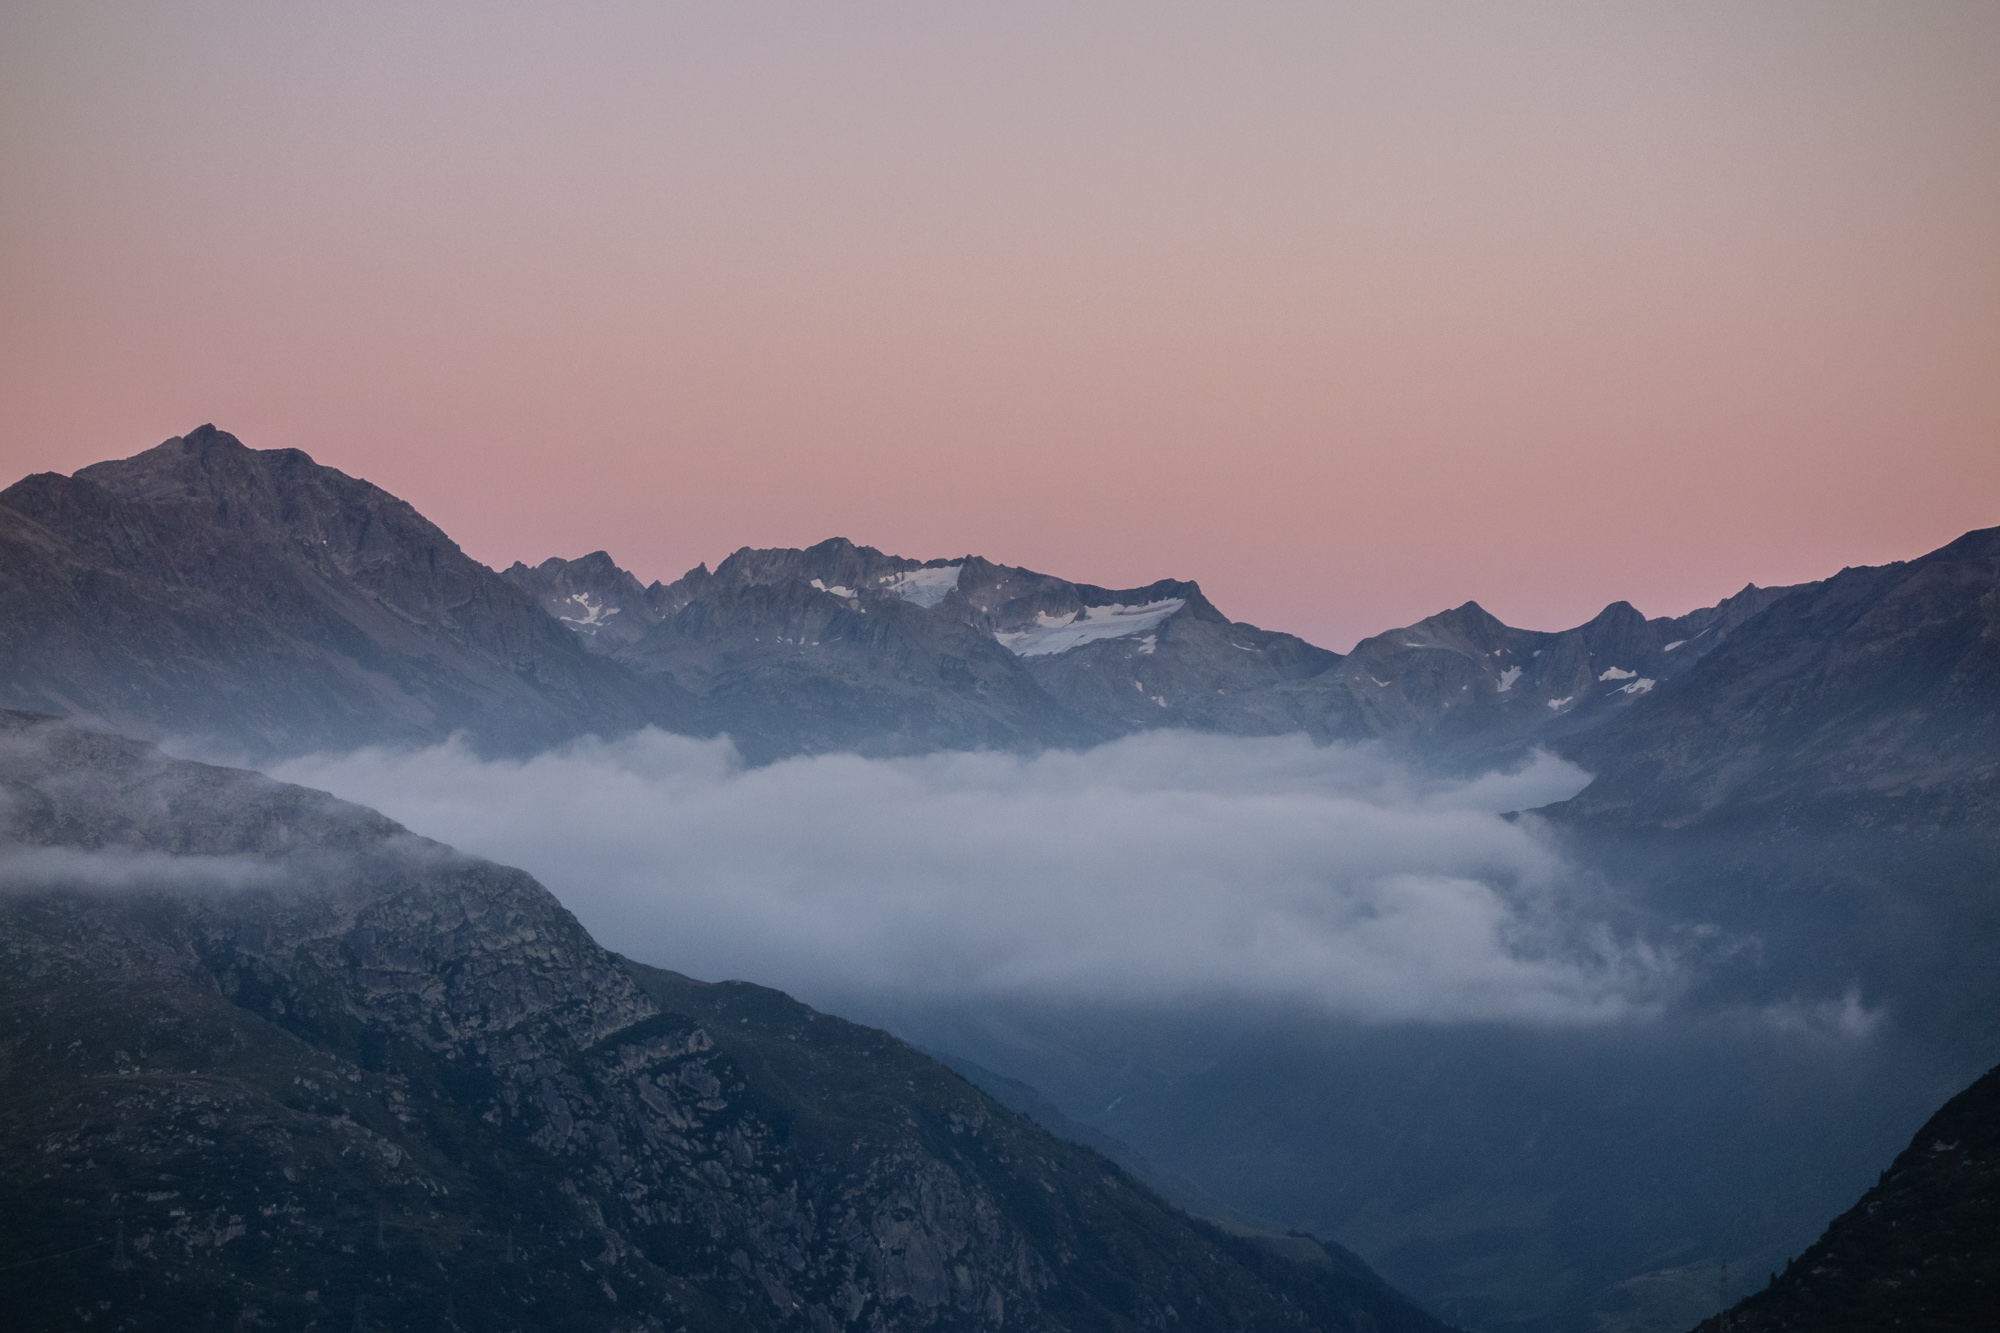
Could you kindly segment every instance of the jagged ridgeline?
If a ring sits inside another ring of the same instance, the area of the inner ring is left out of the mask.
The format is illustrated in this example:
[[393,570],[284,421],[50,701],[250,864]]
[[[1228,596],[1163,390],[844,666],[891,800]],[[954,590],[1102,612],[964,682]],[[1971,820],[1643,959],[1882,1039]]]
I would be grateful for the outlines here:
[[1649,619],[1622,601],[1573,631],[1547,633],[1509,628],[1472,603],[1364,641],[1346,656],[1224,616],[1191,580],[1109,590],[971,556],[915,561],[836,539],[802,550],[745,550],[669,584],[642,585],[603,553],[493,572],[405,502],[294,450],[254,450],[208,425],[130,458],[26,478],[0,493],[0,704],[76,717],[136,736],[196,736],[264,756],[375,743],[431,743],[463,731],[486,750],[525,753],[586,733],[619,735],[650,723],[689,734],[728,733],[752,760],[837,749],[869,754],[1090,744],[1162,725],[1255,736],[1301,732],[1321,740],[1381,738],[1478,759],[1591,728],[1685,672],[1786,590],[1754,588],[1686,617]]
[[908,1046],[749,984],[702,984],[607,953],[533,878],[415,837],[378,813],[246,772],[171,760],[145,744],[18,712],[0,714],[0,1295],[11,1327],[193,1328],[1339,1330],[1422,1333],[1443,1328],[1341,1252],[1292,1238],[1240,1237],[1187,1218],[1091,1150],[1057,1140]]

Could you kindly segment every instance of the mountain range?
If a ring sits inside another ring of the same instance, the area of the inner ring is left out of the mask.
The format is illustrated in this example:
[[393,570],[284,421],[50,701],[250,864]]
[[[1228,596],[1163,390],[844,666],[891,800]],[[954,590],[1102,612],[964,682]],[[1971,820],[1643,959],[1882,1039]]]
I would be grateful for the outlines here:
[[[1571,856],[1622,890],[1638,926],[1737,942],[1709,959],[1689,1003],[1709,1017],[1679,1030],[1594,1037],[1505,1030],[1334,1030],[1244,1014],[1140,1015],[944,1006],[874,1015],[1068,1136],[1097,1142],[1192,1206],[1250,1223],[1251,1238],[1095,1192],[1105,1166],[1076,1147],[1007,1148],[1056,1161],[1079,1255],[1101,1241],[1120,1257],[1066,1287],[991,1276],[1019,1258],[978,1250],[979,1289],[1053,1327],[1140,1327],[1165,1315],[1106,1296],[1113,1273],[1202,1272],[1235,1306],[1349,1325],[1420,1318],[1340,1245],[1465,1326],[1556,1333],[1683,1328],[1705,1309],[1708,1256],[1752,1266],[1796,1254],[1922,1117],[2000,1055],[2000,892],[2000,528],[1973,532],[1927,555],[1650,620],[1623,601],[1565,632],[1515,630],[1471,602],[1336,652],[1228,618],[1189,580],[1109,590],[971,556],[914,560],[835,538],[804,549],[744,550],[672,582],[644,585],[604,553],[489,570],[401,500],[291,450],[258,451],[206,426],[126,460],[26,478],[0,493],[0,705],[147,740],[194,739],[258,762],[311,752],[465,739],[482,754],[519,755],[646,727],[730,739],[751,764],[810,754],[1080,748],[1158,727],[1377,745],[1426,770],[1472,774],[1551,750],[1592,775],[1577,797],[1531,814]],[[132,1155],[67,1193],[16,1173],[27,1213],[83,1246],[123,1219],[131,1275],[146,1231],[212,1259],[174,1192],[114,1183],[182,1171],[203,1117],[283,1127],[316,1162],[348,1161],[343,1116],[423,1168],[393,1185],[368,1156],[329,1190],[359,1255],[373,1199],[378,1259],[406,1234],[410,1264],[313,1276],[327,1320],[387,1305],[425,1262],[488,1276],[409,1297],[409,1318],[445,1302],[555,1300],[491,1261],[510,1209],[564,1238],[516,1235],[507,1248],[566,1302],[624,1285],[694,1327],[787,1327],[772,1281],[831,1319],[867,1262],[818,1232],[812,1248],[850,1266],[799,1278],[770,1236],[737,1252],[626,1219],[632,1188],[713,1217],[751,1204],[640,1172],[571,1194],[531,1082],[454,1026],[459,955],[422,941],[485,895],[564,940],[561,968],[539,956],[528,1064],[563,1068],[614,1135],[644,1136],[643,1079],[676,1078],[692,1055],[626,1054],[619,1032],[705,1032],[741,1083],[721,1118],[752,1114],[776,1144],[819,1098],[863,1097],[892,1050],[904,1089],[838,1124],[876,1124],[870,1150],[841,1169],[889,1183],[974,1170],[939,1138],[907,1161],[885,1127],[903,1116],[1013,1116],[913,1051],[751,987],[708,987],[605,955],[527,878],[415,843],[374,816],[257,789],[256,808],[311,807],[312,838],[269,845],[290,814],[197,838],[208,807],[166,803],[172,817],[64,813],[74,774],[166,773],[159,755],[18,717],[14,733],[63,736],[68,762],[17,779],[50,820],[11,837],[35,856],[117,848],[131,878],[158,856],[312,862],[296,905],[260,880],[229,898],[166,884],[130,901],[75,889],[7,901],[13,1043],[10,1165],[60,1138],[33,1118],[160,1083],[105,1122]],[[329,837],[423,910],[360,926],[323,854]],[[1841,1046],[1777,1039],[1798,994],[1885,1037]],[[244,1195],[284,1154],[268,1154],[204,1205],[217,1235],[283,1202]],[[1001,1170],[965,1187],[1021,1238],[1057,1224],[1012,1212],[1021,1180]],[[987,1298],[947,1282],[937,1305],[840,1326],[943,1327]],[[158,1068],[133,1055],[152,1005],[187,1018]],[[246,1300],[214,1264],[171,1283],[212,1303]],[[300,1267],[315,1222],[256,1261]],[[860,1312],[914,1298],[876,1273]],[[54,1053],[66,1023],[87,1052],[67,1066]],[[253,784],[192,768],[166,784]],[[841,1038],[794,1068],[806,1032]]]
[[426,743],[463,731],[489,750],[526,752],[585,733],[615,735],[649,724],[696,735],[729,734],[753,761],[829,749],[891,755],[943,748],[1077,746],[1164,725],[1255,736],[1302,732],[1320,741],[1381,739],[1473,763],[1595,733],[1698,663],[1789,590],[1749,588],[1713,608],[1650,621],[1624,602],[1567,632],[1510,629],[1473,603],[1364,640],[1345,656],[1226,617],[1188,580],[1108,590],[970,556],[918,562],[836,538],[805,549],[745,550],[670,583],[644,586],[603,553],[492,572],[404,502],[293,450],[258,451],[207,425],[129,459],[24,479],[0,493],[0,703],[100,722],[140,736],[202,735],[262,756],[383,742]]

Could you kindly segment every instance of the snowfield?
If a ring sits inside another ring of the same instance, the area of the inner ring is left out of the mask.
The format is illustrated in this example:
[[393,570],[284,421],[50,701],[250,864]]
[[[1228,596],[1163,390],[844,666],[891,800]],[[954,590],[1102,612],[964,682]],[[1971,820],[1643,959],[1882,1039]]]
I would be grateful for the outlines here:
[[1118,604],[1087,608],[1067,616],[1037,615],[1037,623],[1028,629],[995,633],[996,640],[1020,657],[1054,655],[1099,640],[1148,633],[1185,605],[1185,599],[1175,598],[1134,606]]

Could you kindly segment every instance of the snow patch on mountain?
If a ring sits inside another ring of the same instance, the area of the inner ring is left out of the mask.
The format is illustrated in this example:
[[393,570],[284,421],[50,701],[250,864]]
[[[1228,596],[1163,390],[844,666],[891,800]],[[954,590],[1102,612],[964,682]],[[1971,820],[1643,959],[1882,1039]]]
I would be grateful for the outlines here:
[[1522,669],[1517,666],[1510,666],[1501,673],[1498,686],[1498,692],[1508,692],[1523,673]]
[[1637,676],[1636,671],[1627,670],[1612,666],[1598,676],[1600,682],[1615,680],[1627,680]]
[[1656,684],[1655,680],[1641,677],[1619,688],[1618,692],[1630,695],[1639,695],[1649,692]]
[[1118,604],[1084,608],[1079,612],[1061,616],[1039,613],[1033,626],[1023,630],[996,632],[996,640],[1019,656],[1026,657],[1058,654],[1097,640],[1147,633],[1185,605],[1185,599],[1175,598],[1133,606]]
[[816,578],[811,581],[811,585],[815,588],[841,598],[851,600],[858,596],[853,590],[839,585],[828,585]]
[[619,608],[606,606],[592,598],[589,593],[579,592],[570,595],[566,604],[583,613],[579,615],[559,613],[558,619],[579,631],[593,631],[607,622],[609,617],[618,614]]
[[886,577],[882,582],[882,592],[925,608],[934,607],[957,587],[963,566],[956,564],[935,568],[921,568]]

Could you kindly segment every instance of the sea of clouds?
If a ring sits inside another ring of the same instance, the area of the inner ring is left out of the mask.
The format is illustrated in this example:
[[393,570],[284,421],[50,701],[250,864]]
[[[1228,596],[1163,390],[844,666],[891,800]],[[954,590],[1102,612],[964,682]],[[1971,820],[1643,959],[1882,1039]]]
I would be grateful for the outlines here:
[[1082,752],[940,754],[895,760],[823,755],[748,768],[730,745],[648,731],[617,742],[580,742],[526,761],[481,759],[463,745],[302,757],[267,771],[379,809],[419,833],[536,874],[608,948],[706,979],[747,978],[810,998],[867,992],[1151,1003],[1240,998],[1298,1004],[1365,1021],[1596,1021],[1650,1009],[1674,986],[1670,960],[1608,927],[1601,889],[1584,885],[1537,820],[1499,817],[1573,795],[1587,775],[1552,756],[1470,780],[1424,779],[1372,747],[1319,747],[1300,737],[1248,739],[1158,731]]

